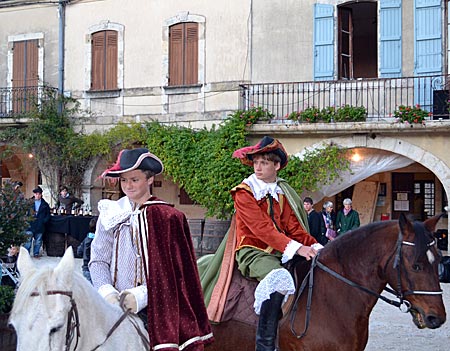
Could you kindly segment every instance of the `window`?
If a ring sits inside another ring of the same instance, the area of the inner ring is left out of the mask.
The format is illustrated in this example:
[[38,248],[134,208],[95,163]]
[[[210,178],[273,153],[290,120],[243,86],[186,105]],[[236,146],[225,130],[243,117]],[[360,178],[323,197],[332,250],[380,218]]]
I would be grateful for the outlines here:
[[14,113],[20,113],[29,111],[31,106],[33,106],[38,93],[37,88],[39,80],[38,69],[38,39],[34,39],[30,40],[16,41],[13,44],[13,59],[12,82],[12,109]]
[[338,23],[339,79],[373,78],[377,77],[377,2],[364,2],[362,3],[347,4],[338,7]]
[[117,31],[109,30],[94,32],[92,35],[91,49],[92,57],[91,80],[91,90],[96,91],[101,91],[114,90],[118,89],[117,81],[118,63],[118,38]]
[[169,29],[169,86],[191,85],[198,84],[198,23],[188,22],[172,25]]

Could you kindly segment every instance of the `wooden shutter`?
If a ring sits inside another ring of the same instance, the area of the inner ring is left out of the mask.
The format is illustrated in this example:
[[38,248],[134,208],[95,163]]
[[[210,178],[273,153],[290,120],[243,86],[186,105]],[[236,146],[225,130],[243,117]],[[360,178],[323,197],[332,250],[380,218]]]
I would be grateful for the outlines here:
[[106,31],[106,53],[105,76],[105,89],[110,90],[117,89],[117,77],[118,55],[118,44],[117,46],[118,39],[116,31]]
[[[442,73],[442,31],[441,14],[442,12],[440,0],[418,0],[414,1],[415,7],[414,25],[415,31],[415,76],[427,76],[438,75]],[[416,78],[414,85],[415,90],[414,97],[414,104],[418,104],[424,109],[428,111],[432,111],[433,99],[432,92],[435,87],[432,76],[424,78]]]
[[19,41],[13,43],[13,72],[12,85],[13,89],[12,96],[12,107],[13,113],[21,113],[29,111],[32,106],[36,103],[37,93],[37,88],[39,83],[38,68],[38,39],[33,40]]
[[197,84],[198,82],[198,23],[180,23],[170,27],[169,34],[170,41],[169,46],[169,84],[170,86]]
[[395,77],[401,77],[402,71],[402,0],[380,0],[380,41],[379,46],[380,50],[379,54],[380,66],[380,76],[384,78]]
[[174,86],[183,84],[183,32],[184,24],[180,23],[170,27],[170,35],[169,58],[169,85]]
[[116,31],[101,31],[93,34],[92,37],[92,59],[91,82],[91,90],[110,90],[117,89],[117,77],[118,55],[118,44],[117,46],[118,39]]
[[97,32],[92,35],[92,53],[91,84],[91,90],[103,90],[104,75],[105,69],[104,65],[105,51],[105,44],[104,46],[105,38],[105,32]]
[[321,4],[315,4],[314,7],[314,80],[318,81],[321,80],[333,80],[334,72],[334,19],[333,15],[334,9],[333,5]]
[[185,28],[185,36],[186,40],[185,49],[185,77],[184,84],[198,84],[198,23],[186,23]]

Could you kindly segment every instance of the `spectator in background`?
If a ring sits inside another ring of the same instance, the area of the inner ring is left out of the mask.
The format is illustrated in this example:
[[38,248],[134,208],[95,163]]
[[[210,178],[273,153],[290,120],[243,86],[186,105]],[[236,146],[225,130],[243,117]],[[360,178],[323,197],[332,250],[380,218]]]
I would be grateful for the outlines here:
[[304,208],[307,213],[308,219],[309,232],[319,243],[323,245],[327,244],[329,240],[325,235],[326,230],[325,229],[325,223],[320,212],[315,211],[313,207],[313,201],[311,197],[305,197],[303,204]]
[[329,201],[326,201],[323,205],[322,215],[325,227],[325,235],[329,240],[333,240],[335,239],[337,235],[336,230],[336,215],[333,208],[334,208],[333,202]]
[[48,203],[43,199],[42,194],[43,190],[39,186],[33,190],[34,196],[34,202],[31,209],[31,213],[34,220],[30,223],[30,227],[26,232],[29,236],[28,240],[23,246],[30,252],[31,247],[34,239],[33,251],[33,255],[36,259],[40,257],[40,249],[42,245],[42,241],[43,235],[45,231],[45,225],[50,219],[50,208]]
[[14,190],[15,196],[14,194],[14,199],[17,200],[24,199],[24,195],[21,190],[21,188],[23,185],[24,184],[20,181],[17,181],[13,183]]
[[82,271],[83,275],[88,281],[92,283],[91,277],[88,265],[90,260],[91,254],[91,244],[95,236],[95,233],[97,221],[97,217],[95,217],[90,220],[89,225],[89,232],[85,238],[77,248],[77,255],[83,258],[83,262]]
[[58,198],[57,204],[57,208],[62,211],[68,212],[69,214],[71,210],[79,209],[78,208],[85,202],[81,200],[70,194],[69,194],[67,186],[62,186],[60,189],[60,194]]
[[352,209],[352,200],[346,197],[343,201],[344,208],[338,212],[337,218],[336,225],[338,231],[338,235],[346,234],[345,233],[359,227],[360,225],[359,213]]

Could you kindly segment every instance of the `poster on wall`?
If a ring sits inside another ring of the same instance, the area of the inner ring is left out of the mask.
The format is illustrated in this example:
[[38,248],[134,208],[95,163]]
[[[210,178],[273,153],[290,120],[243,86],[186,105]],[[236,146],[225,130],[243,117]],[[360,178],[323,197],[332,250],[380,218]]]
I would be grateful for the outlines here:
[[395,200],[394,203],[394,210],[397,211],[409,211],[409,201],[403,201]]

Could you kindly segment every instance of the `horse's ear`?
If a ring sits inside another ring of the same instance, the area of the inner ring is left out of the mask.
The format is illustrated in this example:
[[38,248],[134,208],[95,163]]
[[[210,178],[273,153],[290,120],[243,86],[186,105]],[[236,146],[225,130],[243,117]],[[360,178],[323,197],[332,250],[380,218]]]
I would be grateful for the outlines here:
[[35,272],[36,271],[36,267],[34,263],[32,261],[28,251],[23,247],[20,247],[19,256],[18,255],[17,266],[18,270],[21,276],[24,277]]
[[435,230],[437,223],[439,220],[444,214],[444,213],[437,215],[424,221],[425,228],[430,232],[433,233]]
[[66,250],[64,255],[59,263],[54,270],[54,272],[58,280],[61,280],[63,283],[70,284],[72,283],[73,272],[74,268],[74,258],[73,251],[71,247],[68,247]]
[[405,234],[407,233],[405,232],[412,232],[414,231],[412,225],[412,224],[407,218],[404,213],[401,213],[399,217],[399,225],[402,233]]

